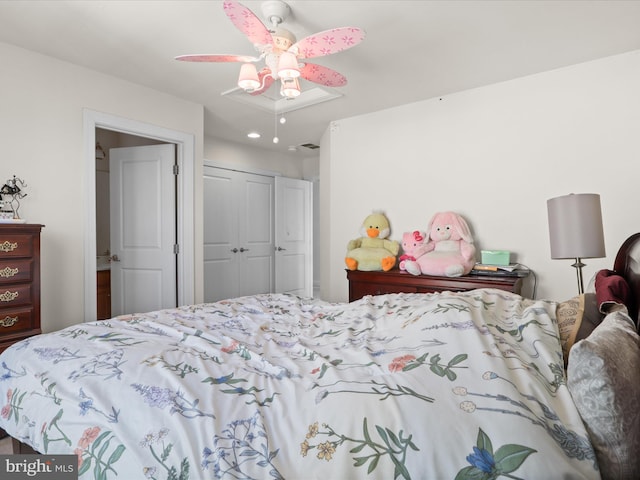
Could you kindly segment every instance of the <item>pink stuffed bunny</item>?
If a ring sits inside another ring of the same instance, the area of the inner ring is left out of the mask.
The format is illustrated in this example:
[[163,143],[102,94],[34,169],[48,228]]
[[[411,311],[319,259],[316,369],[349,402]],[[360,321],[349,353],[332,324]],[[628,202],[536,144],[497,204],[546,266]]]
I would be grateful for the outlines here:
[[414,261],[417,259],[414,255],[415,250],[427,240],[427,235],[425,232],[416,230],[417,231],[403,233],[402,244],[403,254],[399,258],[400,261],[399,266],[399,270],[406,270],[405,265],[405,261]]
[[405,262],[405,267],[408,272],[414,275],[423,274],[427,275],[455,277],[464,275],[470,272],[475,263],[475,249],[468,225],[462,216],[453,212],[443,212],[435,214],[429,223],[428,229],[430,241],[416,249],[413,254],[418,259],[414,262]]

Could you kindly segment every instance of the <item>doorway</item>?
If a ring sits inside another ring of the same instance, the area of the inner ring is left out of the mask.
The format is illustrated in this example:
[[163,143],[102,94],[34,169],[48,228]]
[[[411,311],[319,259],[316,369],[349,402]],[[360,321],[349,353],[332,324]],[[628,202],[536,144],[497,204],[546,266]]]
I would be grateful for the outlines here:
[[254,173],[221,167],[210,161],[205,160],[203,190],[204,207],[203,212],[204,302],[211,302],[239,296],[273,292],[294,294],[309,297],[313,296],[312,184],[308,181],[283,177],[264,172]]
[[120,315],[177,307],[176,247],[175,144],[154,141],[149,145],[150,140],[96,128],[97,150],[96,171],[96,227],[98,320]]
[[179,250],[177,257],[177,265],[178,305],[192,304],[195,300],[194,285],[194,224],[193,220],[194,196],[195,139],[190,135],[127,119],[89,110],[84,110],[84,152],[86,172],[86,206],[85,261],[85,321],[95,320],[97,316],[97,304],[96,275],[99,250],[97,239],[98,225],[96,179],[96,133],[103,130],[127,137],[130,141],[136,137],[148,143],[173,143],[176,147],[176,162],[180,174],[176,182],[176,237]]

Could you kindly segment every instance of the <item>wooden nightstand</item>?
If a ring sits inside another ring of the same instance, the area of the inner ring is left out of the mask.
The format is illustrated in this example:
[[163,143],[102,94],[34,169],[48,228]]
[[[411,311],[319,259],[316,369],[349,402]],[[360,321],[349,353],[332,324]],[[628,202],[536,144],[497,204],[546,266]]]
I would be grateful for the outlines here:
[[40,233],[43,225],[33,224],[0,224],[0,353],[15,342],[41,333],[40,320]]
[[445,277],[421,275],[417,276],[396,269],[387,272],[379,271],[372,272],[347,270],[347,277],[349,281],[349,302],[362,298],[366,295],[378,295],[388,293],[426,293],[446,291],[465,291],[480,288],[495,288],[519,294],[522,288],[523,278],[511,276],[468,275],[459,277]]

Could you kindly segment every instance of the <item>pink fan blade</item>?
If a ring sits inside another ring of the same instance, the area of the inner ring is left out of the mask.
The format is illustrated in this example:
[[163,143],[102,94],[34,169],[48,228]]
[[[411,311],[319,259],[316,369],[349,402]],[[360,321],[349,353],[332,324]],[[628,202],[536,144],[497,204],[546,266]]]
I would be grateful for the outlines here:
[[329,55],[348,49],[358,44],[364,40],[365,32],[359,28],[355,27],[340,27],[314,34],[304,38],[290,47],[289,51],[296,52],[299,58],[310,58]]
[[301,70],[301,75],[304,79],[323,85],[331,87],[337,87],[346,85],[347,81],[346,77],[338,72],[331,69],[330,68],[315,64],[307,63]]
[[190,54],[188,55],[183,55],[175,57],[176,60],[192,62],[243,62],[241,63],[255,62],[259,60],[259,58],[250,56],[238,55],[216,54]]
[[263,93],[270,88],[274,81],[273,77],[270,75],[271,71],[269,68],[265,67],[258,73],[258,77],[262,85],[262,87],[251,92],[250,91],[250,95],[258,95]]
[[271,34],[267,28],[252,11],[237,1],[231,0],[225,0],[223,6],[225,13],[232,22],[240,31],[246,35],[252,44],[257,45],[271,45],[273,42]]

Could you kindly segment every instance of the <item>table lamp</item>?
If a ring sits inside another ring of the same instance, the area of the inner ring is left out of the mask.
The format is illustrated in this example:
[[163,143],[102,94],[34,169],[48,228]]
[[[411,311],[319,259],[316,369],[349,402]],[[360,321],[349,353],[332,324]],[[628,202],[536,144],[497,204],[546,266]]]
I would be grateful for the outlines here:
[[576,268],[579,295],[584,293],[582,270],[585,265],[581,260],[585,258],[601,258],[605,256],[605,251],[600,198],[599,194],[570,194],[550,199],[547,202],[551,255],[551,259],[575,259],[575,263],[571,265]]

